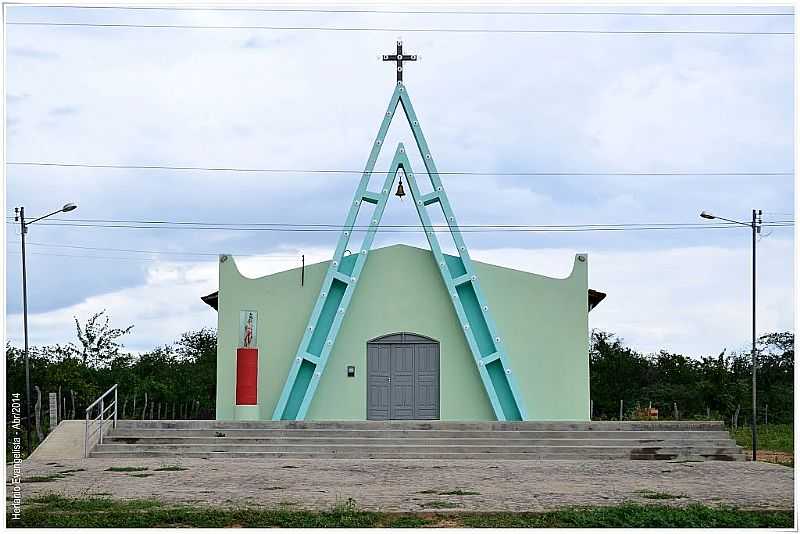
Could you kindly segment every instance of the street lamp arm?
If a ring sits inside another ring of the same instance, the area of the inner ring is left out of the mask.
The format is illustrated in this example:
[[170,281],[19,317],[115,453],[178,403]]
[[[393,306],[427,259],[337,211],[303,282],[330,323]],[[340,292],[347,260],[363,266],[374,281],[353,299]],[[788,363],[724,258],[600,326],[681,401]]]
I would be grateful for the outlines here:
[[748,227],[752,227],[752,223],[746,223],[718,216],[715,215],[714,218],[728,222],[737,224],[742,225]]
[[27,226],[33,223],[41,220],[56,214],[61,213],[64,209],[60,209],[53,212],[29,221],[25,221],[25,225]]

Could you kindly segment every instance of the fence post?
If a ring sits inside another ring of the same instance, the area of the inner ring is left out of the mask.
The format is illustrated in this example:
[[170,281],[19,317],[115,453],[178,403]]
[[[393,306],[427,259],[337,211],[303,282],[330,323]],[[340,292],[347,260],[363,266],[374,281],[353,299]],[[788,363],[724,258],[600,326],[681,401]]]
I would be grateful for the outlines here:
[[676,402],[673,403],[674,413],[674,418],[676,421],[679,420],[679,414]]
[[44,436],[41,427],[41,406],[42,402],[41,400],[42,396],[40,388],[34,384],[34,388],[37,396],[34,411],[35,429],[36,433],[39,443],[43,442]]
[[594,412],[593,408],[594,404],[593,405],[593,400],[590,400],[590,422],[593,418],[593,412]]
[[621,398],[620,402],[619,417],[619,421],[623,421],[623,401]]
[[104,400],[105,399],[101,398],[100,403],[100,419],[99,440],[99,444],[102,445],[103,443],[103,434],[104,412]]
[[114,393],[114,413],[113,428],[116,429],[117,423],[118,401],[118,390],[119,389],[115,388]]
[[48,396],[49,404],[49,431],[52,431],[58,424],[58,407],[57,392],[49,392]]
[[89,417],[89,412],[87,409],[86,414],[85,421],[84,444],[84,458],[86,458],[88,454],[88,439]]

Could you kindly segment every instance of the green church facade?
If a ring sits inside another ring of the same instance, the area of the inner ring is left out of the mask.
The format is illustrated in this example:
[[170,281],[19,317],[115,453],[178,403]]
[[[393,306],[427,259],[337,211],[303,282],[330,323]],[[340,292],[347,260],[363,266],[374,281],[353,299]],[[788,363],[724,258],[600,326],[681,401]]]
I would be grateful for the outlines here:
[[[396,54],[384,55],[384,61],[397,62],[397,82],[349,207],[331,261],[253,280],[240,276],[231,257],[220,256],[217,418],[242,420],[409,419],[480,420],[589,420],[588,321],[587,256],[576,255],[571,275],[562,280],[516,271],[473,261],[402,77],[402,61],[415,61],[417,56],[404,54],[399,40]],[[396,182],[398,197],[405,196],[404,179],[430,251],[401,245],[372,251],[372,244]],[[391,124],[398,112],[405,115],[424,168],[413,170],[404,143],[399,143],[384,178],[374,168]],[[445,254],[439,243],[439,232],[449,233],[454,246],[452,254]],[[434,227],[431,218],[441,216],[446,224]],[[367,217],[364,226],[355,227],[360,214]]]
[[[367,342],[391,333],[408,332],[435,340],[439,346],[439,418],[443,420],[492,420],[496,418],[431,251],[403,245],[397,245],[371,251],[352,301],[305,419],[310,420],[367,420]],[[514,374],[528,420],[589,420],[589,405],[587,255],[576,255],[571,274],[562,280],[473,261],[488,304],[503,335],[508,363]],[[217,406],[217,420],[271,420],[285,382],[330,262],[306,266],[301,286],[301,268],[252,279],[240,275],[232,256],[222,256],[219,264]],[[256,347],[258,351],[257,404],[236,406],[236,356],[240,341],[241,310],[256,310],[258,319]],[[347,366],[354,367],[354,376],[348,376]]]

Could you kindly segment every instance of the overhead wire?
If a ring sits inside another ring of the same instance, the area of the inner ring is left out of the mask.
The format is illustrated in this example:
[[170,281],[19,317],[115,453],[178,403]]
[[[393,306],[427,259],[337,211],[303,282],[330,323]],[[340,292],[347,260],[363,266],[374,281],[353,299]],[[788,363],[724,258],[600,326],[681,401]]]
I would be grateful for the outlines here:
[[[138,257],[110,257],[87,255],[75,255],[33,251],[26,251],[26,255],[28,255],[74,258],[81,259],[104,260],[111,260],[137,262],[153,262],[158,260],[154,258]],[[180,262],[181,261],[193,261],[197,262],[206,261],[214,261],[210,259],[190,258],[177,258],[170,261]],[[6,253],[18,256],[16,255],[21,255],[21,252],[15,251],[10,251]]]
[[[40,222],[36,225],[59,227],[114,228],[160,230],[200,230],[233,231],[309,233],[330,232],[340,232],[346,229],[350,229],[355,232],[367,232],[373,230],[377,233],[412,233],[424,230],[438,233],[451,231],[447,225],[435,226],[379,226],[307,226],[303,225],[291,226],[266,226],[244,225],[231,226],[215,225],[198,225],[142,224],[122,224],[65,222]],[[491,233],[514,232],[531,233],[554,232],[636,231],[665,230],[692,230],[733,228],[739,226],[729,223],[680,223],[678,224],[660,225],[654,224],[635,226],[600,225],[594,226],[489,227],[457,227],[461,233]],[[772,227],[791,226],[794,222],[786,221],[776,221],[762,225]],[[16,224],[8,220],[6,224]]]
[[[197,252],[187,251],[146,250],[121,248],[101,247],[88,246],[72,244],[54,243],[47,243],[26,241],[26,245],[87,250],[102,251],[109,251],[135,253],[166,255],[218,256],[220,253]],[[230,253],[236,256],[269,256],[270,259],[280,260],[285,259],[293,259],[298,258],[301,254],[300,250],[296,255],[275,255],[268,253],[259,254],[251,253]],[[22,241],[9,241],[9,243],[16,244],[20,244]]]
[[[304,227],[324,227],[341,229],[346,228],[369,228],[373,225],[348,225],[325,223],[299,223],[277,222],[260,223],[248,222],[234,222],[230,223],[201,221],[186,221],[139,219],[96,219],[66,218],[51,217],[47,220],[51,221],[89,223],[126,223],[156,225],[193,225],[216,226],[273,226]],[[500,223],[458,224],[458,228],[546,228],[579,227],[597,227],[616,226],[620,227],[653,226],[700,226],[719,225],[728,226],[736,223],[719,221],[714,223],[696,222],[664,223],[660,222],[628,223],[610,223],[594,224],[590,223],[576,224],[545,224],[541,225]],[[380,224],[385,227],[412,228],[449,228],[447,224],[436,225],[408,224]],[[767,223],[793,223],[793,220],[781,219],[763,221]],[[7,216],[6,220],[13,220],[15,216]]]
[[[218,253],[148,250],[87,246],[74,244],[56,243],[26,242],[26,244],[35,246],[113,252],[142,253],[157,255],[184,256],[176,258],[169,258],[165,261],[181,262],[190,261],[212,261],[211,256],[219,256]],[[148,262],[161,261],[161,258],[156,258],[121,256],[103,256],[68,254],[61,254],[50,252],[42,252],[33,250],[27,253],[42,256],[64,257],[88,259],[132,261],[139,261]],[[278,261],[290,259],[298,260],[301,255],[300,250],[297,255],[292,256],[280,255],[273,255],[269,253],[256,254],[252,253],[244,254],[232,253],[232,255],[242,257],[256,257],[261,261]],[[613,228],[619,230],[653,229],[668,230],[680,230],[689,228],[676,225],[670,227],[648,228],[637,227],[631,228]],[[690,229],[705,229],[734,228],[738,225],[716,226],[709,224],[700,224]],[[793,223],[785,222],[781,223],[773,222],[765,222],[762,227],[773,228],[793,226]],[[610,231],[612,228],[588,228],[588,230]],[[8,251],[9,254],[20,255],[20,252]],[[568,231],[565,229],[552,229],[551,231]],[[9,241],[10,244],[19,244],[19,241]],[[331,229],[328,231],[341,231]]]
[[171,7],[147,6],[105,6],[55,5],[37,4],[37,7],[95,10],[154,11],[220,11],[243,12],[299,13],[356,14],[399,14],[403,15],[414,14],[483,15],[552,15],[635,16],[794,16],[794,13],[780,12],[676,12],[669,13],[660,12],[591,11],[486,11],[464,10],[454,11],[432,10],[397,10],[294,8],[226,7],[175,6]]
[[[150,165],[140,164],[100,164],[55,162],[11,161],[6,165],[25,166],[109,169],[150,170],[197,171],[217,172],[278,173],[329,174],[387,174],[389,170],[376,170],[310,169],[270,168],[220,166],[216,167],[208,166]],[[603,171],[590,172],[580,171],[571,172],[565,171],[437,171],[438,175],[512,176],[671,176],[794,176],[794,171],[713,171],[709,172],[701,171],[667,171],[657,172]]]
[[788,31],[736,31],[714,30],[605,30],[583,29],[501,29],[479,28],[410,28],[370,27],[275,26],[257,25],[241,25],[237,26],[223,25],[156,24],[63,22],[7,21],[6,25],[28,26],[113,28],[124,29],[136,28],[151,29],[196,29],[219,30],[250,30],[295,31],[352,32],[434,33],[491,34],[569,34],[622,35],[711,35],[746,36],[791,36],[795,33]]

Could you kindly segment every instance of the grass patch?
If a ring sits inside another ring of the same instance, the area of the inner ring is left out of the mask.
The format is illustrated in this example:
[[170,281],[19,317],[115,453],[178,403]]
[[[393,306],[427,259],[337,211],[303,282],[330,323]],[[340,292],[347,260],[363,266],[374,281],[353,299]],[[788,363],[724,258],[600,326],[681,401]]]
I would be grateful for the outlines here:
[[146,467],[136,467],[124,466],[120,467],[113,466],[104,470],[110,472],[134,472],[145,471],[149,469]]
[[132,528],[173,527],[220,528],[235,526],[247,528],[271,527],[314,528],[350,527],[418,527],[436,525],[471,528],[552,528],[556,527],[677,528],[792,528],[794,512],[769,510],[756,511],[698,505],[675,507],[656,505],[626,504],[612,507],[578,508],[539,513],[468,513],[462,512],[382,513],[359,510],[351,498],[326,511],[312,511],[288,509],[240,508],[217,508],[200,505],[169,505],[150,500],[113,500],[105,498],[71,499],[56,495],[28,498],[21,520],[15,521],[7,513],[7,524],[12,527],[101,528]]
[[178,465],[167,465],[169,466],[164,466],[154,469],[154,471],[164,471],[168,472],[173,471],[184,471],[189,469]]
[[456,508],[460,506],[460,505],[456,503],[452,503],[445,501],[428,501],[430,502],[420,503],[420,506],[424,508],[443,509]]
[[109,510],[139,512],[162,506],[157,500],[115,500],[103,497],[98,497],[74,499],[55,494],[26,498],[25,503],[35,510],[43,507],[56,513],[75,512],[84,512],[88,513]]
[[83,472],[87,470],[83,468],[78,468],[76,469],[70,469],[59,471],[60,474],[69,474],[77,472]]
[[655,500],[665,500],[685,498],[685,495],[675,495],[663,492],[659,492],[648,490],[640,490],[635,493],[639,493],[643,498]]
[[66,475],[59,473],[53,473],[55,474],[41,475],[37,475],[28,477],[21,480],[22,483],[43,483],[52,482],[66,477]]
[[154,473],[132,473],[127,476],[133,477],[142,478],[153,476],[154,476]]
[[440,495],[481,495],[479,494],[481,493],[472,491],[466,490],[457,489],[455,490],[445,491],[437,493]]
[[421,528],[432,524],[431,520],[423,517],[408,515],[398,515],[398,516],[389,518],[382,526],[389,528]]
[[731,508],[694,505],[683,507],[653,506],[633,504],[626,504],[618,506],[603,508],[568,509],[553,512],[512,514],[508,513],[486,514],[465,514],[460,516],[460,526],[471,528],[489,527],[500,528],[610,528],[745,528],[788,528],[793,522],[792,511],[747,511]]
[[[793,433],[793,429],[792,425],[786,424],[771,424],[769,425],[758,425],[757,430],[758,449],[783,452],[793,453],[794,449]],[[746,450],[752,450],[752,433],[751,429],[748,425],[747,427],[740,427],[736,430],[732,430],[733,436],[738,444]]]
[[438,491],[434,489],[427,489],[429,490],[423,490],[416,493],[420,494],[438,494]]

